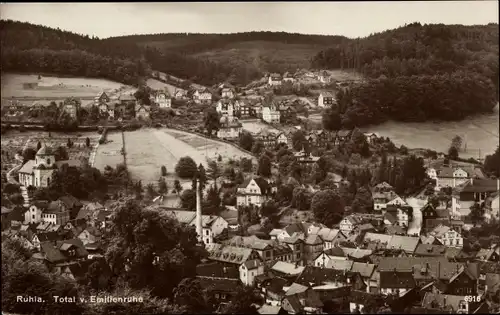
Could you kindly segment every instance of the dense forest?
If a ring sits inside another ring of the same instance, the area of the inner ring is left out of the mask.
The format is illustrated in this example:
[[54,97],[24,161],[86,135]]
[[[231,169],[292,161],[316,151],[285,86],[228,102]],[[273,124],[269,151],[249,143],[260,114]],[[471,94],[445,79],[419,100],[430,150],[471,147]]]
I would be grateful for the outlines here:
[[151,69],[164,72],[202,84],[212,85],[236,74],[239,70],[205,60],[201,60],[174,52],[162,52],[154,47],[142,47],[127,41],[100,39],[42,26],[19,22],[1,20],[0,25],[1,33],[1,63],[2,71],[23,72],[28,72],[32,73],[43,72],[56,74],[104,78],[127,84],[137,85],[141,79],[150,76]]
[[[343,124],[360,126],[372,123],[377,123],[390,119],[409,121],[422,121],[430,119],[449,120],[461,119],[470,114],[491,111],[498,101],[499,69],[498,24],[479,26],[443,25],[423,25],[414,23],[397,29],[383,32],[361,39],[353,40],[335,45],[317,54],[313,59],[312,66],[321,69],[349,69],[363,73],[367,79],[364,83],[352,87],[348,92],[339,94],[340,112]],[[331,111],[327,114],[340,114],[335,111]]]

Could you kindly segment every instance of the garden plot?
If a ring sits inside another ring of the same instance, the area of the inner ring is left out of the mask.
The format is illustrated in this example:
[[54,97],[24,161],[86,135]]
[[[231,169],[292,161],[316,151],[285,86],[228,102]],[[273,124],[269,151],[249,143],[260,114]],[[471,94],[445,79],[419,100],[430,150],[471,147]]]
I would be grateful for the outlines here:
[[[82,158],[88,159],[92,150],[92,148],[97,142],[100,135],[95,132],[79,132],[69,133],[57,132],[37,131],[31,131],[21,132],[13,130],[2,136],[1,145],[2,143],[2,150],[7,151],[12,155],[26,148],[36,149],[38,142],[54,149],[60,146],[62,146],[66,148],[70,160],[78,160]],[[73,142],[73,146],[70,148],[67,147],[68,138]],[[86,147],[86,140],[87,136],[90,140],[90,147]]]
[[124,159],[122,153],[123,144],[121,132],[111,132],[107,134],[107,142],[98,146],[94,161],[93,167],[103,171],[106,166],[110,166],[115,168],[117,164],[121,164],[124,163]]
[[[207,157],[210,159],[216,159],[220,154],[223,159],[229,160],[229,158],[238,159],[241,157],[247,157],[251,158],[252,156],[226,143],[204,138],[200,136],[180,131],[169,129],[141,129],[131,132],[125,132],[125,142],[127,166],[131,175],[134,180],[141,180],[144,185],[151,183],[156,184],[160,176],[160,169],[162,165],[166,166],[168,174],[166,178],[169,187],[172,187],[173,181],[177,178],[175,174],[175,167],[180,157],[189,156],[198,164],[207,165]],[[183,181],[187,184],[190,181]]]

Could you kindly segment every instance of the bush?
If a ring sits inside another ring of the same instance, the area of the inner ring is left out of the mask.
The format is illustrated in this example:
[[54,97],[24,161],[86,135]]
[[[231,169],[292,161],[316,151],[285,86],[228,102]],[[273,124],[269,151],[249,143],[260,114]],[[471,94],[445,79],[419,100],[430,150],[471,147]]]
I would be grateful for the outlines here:
[[189,156],[185,156],[180,159],[177,164],[175,168],[175,171],[178,176],[182,178],[193,178],[194,176],[197,172],[197,166],[193,159]]

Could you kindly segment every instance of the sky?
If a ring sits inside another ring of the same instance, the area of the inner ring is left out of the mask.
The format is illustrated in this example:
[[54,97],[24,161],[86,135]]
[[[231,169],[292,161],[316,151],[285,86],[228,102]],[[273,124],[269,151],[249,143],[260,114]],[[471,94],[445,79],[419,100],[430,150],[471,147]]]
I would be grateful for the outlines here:
[[477,1],[433,1],[411,2],[224,2],[197,3],[193,2],[146,3],[0,3],[0,19],[9,19],[48,26],[87,35],[94,35],[102,38],[122,35],[164,33],[229,33],[253,31],[281,31],[308,34],[341,35],[353,38],[367,36],[373,33],[395,28],[411,22],[430,23],[459,24],[471,25],[478,24],[498,23],[498,0],[481,0]]

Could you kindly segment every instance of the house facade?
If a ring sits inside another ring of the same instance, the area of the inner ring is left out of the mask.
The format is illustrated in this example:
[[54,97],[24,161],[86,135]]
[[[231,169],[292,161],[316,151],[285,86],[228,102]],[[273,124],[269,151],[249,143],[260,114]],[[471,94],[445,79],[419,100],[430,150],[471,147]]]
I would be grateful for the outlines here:
[[276,73],[273,73],[269,75],[268,80],[268,85],[273,86],[278,86],[282,84],[282,79],[281,75]]
[[322,92],[318,97],[318,106],[321,107],[329,107],[335,104],[336,102],[335,97],[332,93],[328,92]]
[[267,199],[267,191],[268,183],[264,179],[260,178],[252,178],[245,181],[238,187],[237,192],[237,206],[247,206],[254,205],[260,207]]
[[157,92],[155,95],[154,102],[161,108],[171,108],[171,99],[170,95],[166,92]]
[[35,156],[35,160],[30,160],[25,163],[18,172],[19,174],[19,181],[23,186],[27,187],[31,186],[36,187],[49,187],[53,172],[57,169],[55,155],[50,147],[43,145],[38,151]]
[[225,139],[230,140],[238,139],[242,131],[242,124],[238,121],[239,120],[235,117],[222,116],[220,120],[220,126],[218,131],[217,132],[217,137],[221,139]]
[[210,103],[212,100],[212,96],[211,92],[207,89],[202,89],[204,90],[196,90],[194,94],[193,93],[193,98],[194,102],[198,104],[205,103]]
[[267,106],[262,108],[262,119],[266,122],[271,124],[280,122],[280,118],[281,116],[279,111],[275,108],[272,106]]

